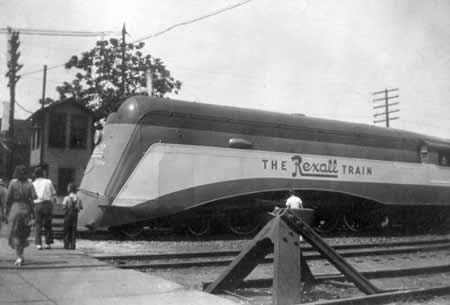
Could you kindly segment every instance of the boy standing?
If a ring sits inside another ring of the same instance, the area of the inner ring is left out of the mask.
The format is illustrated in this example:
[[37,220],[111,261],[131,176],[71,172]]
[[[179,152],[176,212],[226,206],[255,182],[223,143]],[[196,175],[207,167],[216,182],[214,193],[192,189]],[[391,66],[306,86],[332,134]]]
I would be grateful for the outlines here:
[[67,187],[68,194],[64,199],[62,203],[65,207],[64,224],[64,249],[75,249],[77,226],[77,222],[78,212],[83,208],[82,203],[76,193],[76,189],[75,184],[69,183]]

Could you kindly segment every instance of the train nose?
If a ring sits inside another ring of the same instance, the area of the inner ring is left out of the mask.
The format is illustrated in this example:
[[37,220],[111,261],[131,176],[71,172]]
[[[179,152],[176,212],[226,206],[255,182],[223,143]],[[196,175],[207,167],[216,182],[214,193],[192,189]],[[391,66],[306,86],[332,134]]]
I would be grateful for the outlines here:
[[79,214],[77,227],[78,231],[92,231],[100,229],[103,221],[104,215],[104,211],[99,207],[102,203],[101,199],[98,195],[89,193],[82,190],[78,191],[78,197],[82,200],[83,208]]

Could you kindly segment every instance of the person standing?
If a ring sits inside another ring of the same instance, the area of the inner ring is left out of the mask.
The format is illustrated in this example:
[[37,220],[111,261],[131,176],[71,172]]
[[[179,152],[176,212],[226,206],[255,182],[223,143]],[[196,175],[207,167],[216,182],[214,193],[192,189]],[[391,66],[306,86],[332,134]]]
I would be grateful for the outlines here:
[[6,185],[3,179],[0,179],[0,231],[1,229],[1,224],[4,220],[6,223],[6,206],[7,194],[7,190]]
[[77,196],[76,191],[77,191],[76,187],[73,183],[69,183],[67,187],[68,194],[64,199],[62,203],[65,208],[64,221],[64,249],[75,249],[76,245],[76,241],[77,223],[78,212],[83,208],[81,199]]
[[287,200],[286,203],[286,207],[292,209],[299,209],[303,208],[302,201],[299,197],[295,195],[295,192],[292,188],[289,192],[290,196]]
[[33,207],[33,200],[37,198],[34,188],[31,182],[28,180],[26,167],[23,165],[18,165],[16,168],[13,176],[14,178],[9,185],[7,195],[7,205],[9,229],[9,236],[8,240],[11,248],[16,250],[17,258],[14,265],[21,266],[24,260],[23,256],[24,252],[24,248],[28,246],[28,237],[31,232],[30,220],[34,218]]
[[[286,207],[289,209],[303,209],[303,203],[301,199],[297,196],[295,194],[295,190],[291,188],[289,192],[290,196],[286,201]],[[299,238],[299,242],[303,241],[303,238],[300,234]]]
[[37,198],[34,202],[34,211],[36,216],[35,229],[35,244],[38,250],[42,250],[42,228],[44,228],[45,233],[45,237],[46,249],[50,249],[53,242],[52,225],[52,215],[53,203],[56,203],[56,192],[51,180],[43,177],[43,171],[42,167],[37,167],[34,172],[35,178],[33,185],[37,194]]

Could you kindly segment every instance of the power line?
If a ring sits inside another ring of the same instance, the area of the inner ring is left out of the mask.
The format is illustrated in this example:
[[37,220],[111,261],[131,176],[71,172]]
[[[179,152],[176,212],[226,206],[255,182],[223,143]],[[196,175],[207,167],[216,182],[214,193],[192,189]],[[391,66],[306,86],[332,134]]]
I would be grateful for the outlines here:
[[16,101],[16,102],[15,104],[24,111],[30,114],[32,114],[35,112],[30,111],[24,107]]
[[[25,76],[20,79],[29,79],[38,80],[42,80],[42,78],[41,77]],[[59,84],[63,83],[61,81],[57,81],[49,79],[47,79],[47,82],[58,84]]]
[[[45,69],[38,69],[40,70],[36,70],[27,72],[21,74],[21,76],[24,76],[33,74],[42,72]],[[58,64],[60,65],[56,65],[48,67],[47,70],[49,70],[59,68],[65,66],[65,64]]]
[[[88,32],[86,31],[65,31],[49,30],[27,29],[22,29],[14,29],[22,32],[23,31],[28,32],[24,34],[35,35],[44,35],[49,34],[46,36],[80,36],[85,37],[112,35],[121,35],[123,32],[107,31]],[[255,0],[247,0],[242,2],[214,11],[210,13],[190,20],[177,23],[161,31],[149,35],[139,39],[132,42],[133,44],[139,42],[159,36],[173,29],[178,27],[187,25],[218,15],[222,13],[236,8],[244,5]],[[42,72],[44,69],[40,69],[20,74],[23,76]],[[55,65],[55,66],[48,67],[48,70],[57,68],[65,66],[65,62],[64,64]],[[0,28],[0,33],[7,33],[8,28]],[[126,34],[131,37],[128,32]]]
[[212,12],[202,16],[189,20],[177,23],[173,25],[168,27],[165,29],[155,33],[148,35],[137,40],[133,41],[133,43],[141,42],[141,41],[150,39],[161,35],[172,30],[172,29],[183,26],[198,22],[211,17],[218,15],[222,13],[236,8],[245,5],[250,2],[255,0],[247,0],[242,2],[241,2]]
[[0,33],[8,33],[8,29],[12,29],[19,32],[23,35],[29,35],[50,36],[73,37],[86,37],[107,36],[111,36],[120,35],[120,32],[116,31],[76,31],[56,30],[38,29],[16,28],[0,28]]

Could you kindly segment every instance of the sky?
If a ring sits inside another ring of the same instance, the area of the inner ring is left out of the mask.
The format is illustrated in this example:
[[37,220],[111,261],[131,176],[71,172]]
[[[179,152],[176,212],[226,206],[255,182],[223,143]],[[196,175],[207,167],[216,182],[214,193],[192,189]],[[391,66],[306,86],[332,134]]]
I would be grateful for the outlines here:
[[[183,83],[180,93],[171,97],[183,100],[267,110],[288,113],[302,113],[309,116],[373,124],[373,93],[386,89],[398,88],[399,119],[391,122],[391,127],[450,139],[450,0],[378,0],[374,1],[346,0],[339,1],[323,0],[253,0],[243,5],[204,20],[174,29],[162,35],[146,40],[145,52],[163,60],[174,77]],[[122,1],[100,0],[66,0],[62,1],[26,0],[0,0],[0,28],[10,27],[75,31],[120,31],[125,22],[128,34],[126,40],[131,42],[158,32],[177,23],[193,19],[241,2],[243,0],[134,0]],[[39,107],[38,101],[42,94],[42,72],[30,73],[42,69],[44,63],[50,67],[64,64],[71,57],[93,48],[97,38],[29,36],[21,35],[21,59],[23,76],[17,84],[17,101],[25,110],[34,111]],[[56,87],[64,81],[71,81],[74,75],[60,67],[47,71],[47,97],[57,98]],[[9,100],[6,73],[6,34],[0,39],[0,101]],[[17,107],[16,118],[27,118],[29,113]]]

